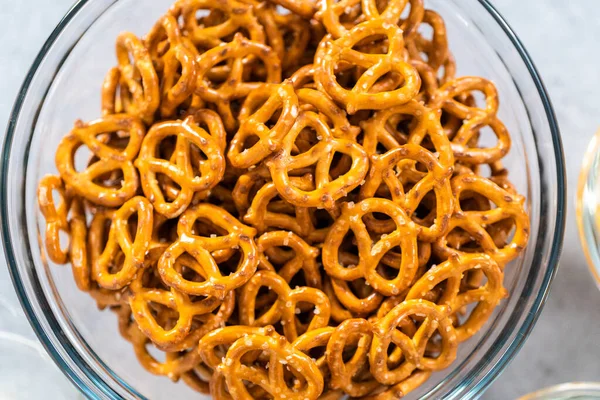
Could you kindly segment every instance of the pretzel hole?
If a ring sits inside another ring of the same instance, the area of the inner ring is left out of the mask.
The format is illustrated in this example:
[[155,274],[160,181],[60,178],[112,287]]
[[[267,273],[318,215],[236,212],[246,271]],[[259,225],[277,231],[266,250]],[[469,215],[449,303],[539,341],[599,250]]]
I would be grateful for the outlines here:
[[430,24],[424,22],[419,25],[419,26],[417,30],[420,36],[421,36],[421,40],[430,41],[432,41],[434,37],[435,32],[433,28]]
[[296,138],[291,154],[292,156],[296,156],[307,152],[323,139],[322,137],[318,135],[316,131],[310,127],[305,127],[299,134]]
[[202,217],[195,220],[192,229],[192,233],[197,236],[206,237],[210,237],[227,236],[229,232],[225,229],[215,224],[207,218],[202,218]]
[[387,35],[383,34],[371,34],[355,43],[350,49],[363,53],[370,54],[386,54],[388,50],[388,40]]
[[358,242],[355,236],[353,231],[349,230],[346,234],[338,250],[338,255],[339,263],[345,268],[349,268],[351,269],[356,267],[359,261],[358,256],[359,253],[357,245]]
[[495,148],[498,144],[498,138],[496,134],[490,126],[486,126],[481,128],[477,131],[478,135],[478,147],[483,148]]
[[327,210],[323,209],[314,209],[311,213],[311,218],[313,226],[318,230],[328,228],[334,224],[335,220],[331,214]]
[[300,334],[304,333],[308,327],[308,325],[315,316],[315,304],[302,301],[296,303],[295,313],[296,317],[296,324]]
[[511,242],[513,238],[516,231],[516,227],[513,218],[507,218],[502,220],[488,226],[486,230],[493,240],[496,247],[503,249],[507,244]]
[[396,227],[396,222],[388,215],[384,213],[376,212],[371,213],[367,213],[362,216],[362,222],[369,228],[368,231],[370,239],[374,243],[380,239],[382,235],[390,234]]
[[463,211],[484,211],[492,209],[492,204],[490,200],[486,197],[476,192],[468,191],[463,191],[459,198],[460,206]]
[[463,229],[459,227],[455,227],[446,235],[447,241],[447,245],[452,248],[458,251],[467,252],[475,252],[482,251],[480,244],[477,241],[470,233]]
[[179,317],[179,312],[176,310],[167,307],[159,303],[153,302],[149,302],[148,304],[154,318],[157,324],[164,330],[171,330],[176,324]]
[[159,184],[161,191],[164,195],[167,201],[171,202],[175,200],[179,195],[181,190],[181,186],[176,182],[166,175],[161,173],[156,173],[156,179]]
[[166,358],[166,352],[163,351],[159,349],[150,341],[146,341],[146,342],[144,346],[146,353],[158,363],[162,364],[166,363],[167,359]]

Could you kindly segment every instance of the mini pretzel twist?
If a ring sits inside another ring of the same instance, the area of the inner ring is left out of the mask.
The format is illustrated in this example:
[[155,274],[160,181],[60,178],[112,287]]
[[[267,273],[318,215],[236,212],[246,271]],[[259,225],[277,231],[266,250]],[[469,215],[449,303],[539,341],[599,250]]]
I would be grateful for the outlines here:
[[[279,322],[283,325],[285,336],[291,343],[299,336],[298,330],[302,333],[327,326],[330,316],[330,304],[326,295],[318,289],[307,287],[298,287],[292,290],[283,278],[274,272],[266,270],[259,270],[241,290],[239,304],[240,316],[240,322],[245,325],[252,326],[262,326],[273,325]],[[278,297],[274,304],[261,316],[257,316],[256,309],[257,296],[260,288],[265,286],[274,291]],[[308,324],[301,324],[297,317],[297,306],[299,302],[314,304],[312,311],[312,318]]]
[[[380,8],[380,2],[376,0],[362,0],[361,2],[364,15],[368,19],[378,19],[400,25],[405,40],[410,41],[417,32],[418,27],[423,22],[424,16],[427,12],[424,8],[424,0],[406,0],[386,1],[383,9]],[[406,19],[402,20],[401,17],[406,8],[410,3],[410,10]]]
[[[67,219],[69,208],[69,199],[66,194],[63,183],[60,177],[53,175],[46,175],[39,183],[37,193],[39,208],[46,221],[45,232],[45,244],[48,256],[53,262],[60,264],[65,264],[68,260],[69,253],[61,246],[60,233],[62,230],[70,239],[70,229]],[[53,191],[58,193],[60,204],[56,204],[53,198]]]
[[[455,158],[459,161],[471,164],[491,163],[498,160],[507,154],[511,145],[510,136],[505,126],[496,116],[499,104],[497,90],[493,83],[483,78],[475,77],[463,77],[449,81],[437,90],[434,94],[430,104],[432,108],[439,111],[443,110],[464,121],[451,143]],[[469,146],[471,140],[484,126],[489,126],[497,137],[497,142],[495,146],[482,148]],[[458,95],[478,90],[484,94],[486,103],[485,108],[480,108],[464,104],[455,99]]]
[[[397,295],[411,283],[418,266],[417,243],[417,232],[414,225],[399,206],[388,199],[374,198],[364,200],[357,204],[345,203],[341,214],[332,227],[325,242],[322,259],[325,270],[332,277],[348,281],[364,277],[375,290],[386,296]],[[373,242],[362,219],[365,215],[375,212],[384,214],[395,222],[395,229],[384,237],[380,238],[377,242]],[[347,268],[341,265],[339,261],[338,250],[345,236],[351,229],[357,241],[359,263],[353,268]],[[401,261],[397,276],[391,279],[379,274],[377,268],[383,256],[397,245],[402,249]]]
[[[281,196],[294,205],[305,207],[318,207],[333,208],[336,201],[343,197],[360,185],[367,173],[369,165],[366,152],[359,145],[352,141],[339,138],[334,138],[323,118],[314,112],[304,111],[298,117],[290,132],[283,140],[283,145],[281,151],[274,155],[267,163],[274,184]],[[315,189],[309,191],[301,189],[295,186],[289,176],[290,172],[307,167],[315,165]],[[298,155],[293,155],[294,146],[299,135],[307,128],[316,131],[318,142],[308,150]],[[329,175],[335,153],[339,153],[349,156],[352,162],[347,173],[332,180]]]
[[[298,116],[298,100],[291,83],[287,81],[277,85],[263,85],[253,91],[246,99],[239,115],[240,125],[231,141],[227,156],[232,165],[237,168],[247,168],[257,164],[278,149],[283,138],[287,135]],[[271,129],[265,124],[272,119],[277,112],[281,112]],[[256,143],[246,148],[246,142],[253,137],[257,139]]]
[[[317,288],[321,288],[321,277],[319,268],[316,259],[319,254],[319,250],[310,246],[300,237],[289,231],[271,231],[264,234],[257,239],[258,250],[260,255],[259,268],[276,272],[288,283],[302,270],[304,280],[307,286]],[[270,259],[268,254],[273,254],[273,250],[280,249],[282,247],[289,247],[294,255],[288,255],[289,251],[281,250],[285,260],[280,268],[276,268],[274,264],[277,260]]]
[[[170,218],[178,216],[189,206],[195,192],[209,190],[217,184],[224,174],[225,164],[222,151],[218,142],[203,129],[195,124],[193,117],[187,117],[184,121],[178,121],[164,122],[153,126],[144,139],[140,152],[140,156],[136,161],[136,166],[140,172],[144,194],[152,203],[158,212]],[[181,186],[177,196],[171,203],[166,201],[157,179],[157,174],[162,174]],[[176,145],[170,160],[161,159],[156,157],[158,147],[163,140],[172,136],[176,137]],[[196,165],[200,173],[196,175],[191,160],[191,145],[196,146],[208,159]]]
[[[340,324],[332,334],[327,346],[326,355],[327,361],[332,375],[331,382],[331,388],[336,389],[342,389],[344,392],[353,397],[361,397],[367,395],[380,385],[375,379],[371,378],[367,380],[358,382],[353,379],[368,366],[368,357],[372,339],[372,328],[371,323],[363,319],[349,319]],[[345,351],[348,346],[352,346],[354,353],[347,363],[344,361]]]
[[[530,222],[524,207],[525,200],[522,196],[511,193],[501,188],[491,181],[472,174],[466,174],[455,177],[452,181],[453,194],[456,199],[460,199],[463,193],[468,192],[480,194],[488,201],[496,205],[496,208],[484,211],[462,211],[460,201],[456,202],[454,214],[450,221],[450,234],[456,226],[467,232],[481,247],[481,251],[490,256],[503,268],[509,262],[517,257],[523,250],[528,240]],[[504,220],[514,220],[515,230],[511,241],[500,248],[496,245],[494,240],[487,230],[490,226]],[[448,246],[448,235],[440,237],[434,245],[434,251],[442,258],[448,258],[453,254],[465,254],[461,251]]]
[[[153,207],[145,197],[137,196],[126,202],[123,206],[113,213],[111,225],[107,240],[102,252],[92,259],[92,270],[95,280],[101,287],[113,290],[120,289],[129,284],[134,278],[139,269],[143,267],[152,234],[153,220]],[[119,252],[125,255],[121,270],[113,273],[109,270]],[[133,240],[128,222],[133,214],[137,214],[137,226]],[[101,248],[96,243],[99,238],[94,237],[94,248]]]
[[[274,182],[270,182],[263,185],[256,193],[252,201],[243,218],[245,222],[256,228],[258,232],[263,233],[270,229],[276,228],[286,230],[310,239],[310,233],[317,233],[311,221],[310,212],[308,208],[294,206],[284,200],[272,205],[273,201],[279,194]],[[295,187],[305,190],[311,190],[313,187],[310,176],[305,176],[301,177],[292,177],[291,180]]]
[[[443,263],[433,267],[427,272],[415,283],[406,296],[406,300],[423,298],[434,288],[443,282],[447,283],[437,304],[447,305],[448,312],[454,313],[472,304],[476,304],[476,306],[465,321],[455,328],[458,341],[463,342],[479,331],[488,319],[496,306],[507,295],[502,283],[504,273],[492,258],[484,254],[474,254],[472,255],[453,256]],[[482,271],[487,279],[486,283],[482,286],[465,291],[461,290],[462,277],[471,271]]]
[[[315,399],[322,393],[324,385],[323,378],[316,364],[307,355],[296,349],[281,336],[267,336],[255,334],[251,334],[234,342],[227,352],[224,362],[217,367],[220,373],[224,376],[228,391],[234,399],[253,399],[243,382],[249,382],[259,387],[271,396],[295,400]],[[268,358],[268,370],[246,365],[243,361],[244,356],[255,351],[262,351]],[[285,382],[284,372],[287,368],[304,384],[298,389],[290,389]]]
[[[412,216],[422,202],[425,195],[432,191],[436,194],[436,215],[434,224],[430,226],[418,226],[419,240],[434,241],[448,231],[449,221],[452,215],[454,203],[450,181],[452,173],[452,168],[445,167],[432,153],[420,146],[412,144],[406,144],[381,155],[374,155],[371,159],[373,165],[368,178],[361,189],[361,198],[369,198],[374,196],[381,184],[385,183],[394,202],[400,205],[408,216]],[[401,182],[395,169],[403,169],[400,165],[406,163],[409,159],[426,167],[427,172],[423,173],[416,182]],[[390,232],[394,227],[394,223],[388,220],[386,224],[376,220],[371,216],[366,216],[369,229],[383,233]],[[414,184],[409,190],[404,189],[406,183]]]
[[119,34],[116,44],[116,54],[118,62],[118,67],[110,71],[104,83],[102,97],[103,101],[102,108],[104,114],[110,114],[124,112],[138,117],[148,124],[154,122],[154,115],[158,108],[161,100],[158,78],[148,51],[140,39],[131,33],[126,33]]
[[[173,288],[166,290],[145,287],[142,280],[143,274],[140,273],[130,286],[132,293],[129,302],[133,316],[140,330],[155,344],[160,348],[165,350],[174,349],[190,334],[194,317],[209,314],[220,305],[220,301],[214,297],[208,297],[196,302],[192,302],[187,295]],[[149,303],[158,304],[176,311],[178,316],[171,329],[166,329],[161,326],[153,315]]]
[[[198,53],[193,45],[186,45],[185,38],[181,35],[176,18],[169,13],[159,19],[145,39],[146,44],[155,63],[161,62],[162,66],[159,75],[162,94],[159,110],[162,118],[174,116],[177,107],[193,94],[197,79],[197,61]],[[161,47],[168,46],[168,50],[162,54],[157,54],[159,45]],[[179,68],[181,69],[180,76],[177,78]]]
[[[85,292],[90,291],[92,286],[91,279],[91,271],[87,246],[87,241],[88,229],[82,200],[78,198],[73,198],[71,204],[69,224],[69,229],[71,234],[70,239],[69,260],[71,264],[74,279],[78,288]],[[47,232],[46,237],[49,237]]]
[[[263,44],[246,39],[237,33],[230,43],[220,45],[209,50],[202,54],[198,60],[198,81],[196,87],[196,92],[202,99],[215,105],[224,122],[226,129],[231,132],[235,130],[238,124],[231,109],[231,101],[243,99],[264,83],[244,80],[244,70],[250,62],[254,63],[257,59],[261,60],[265,67],[266,74],[264,82],[269,83],[279,83],[281,79],[281,66],[280,61],[274,51]],[[226,75],[218,86],[214,87],[209,76],[212,69],[222,62],[226,62],[228,66]]]
[[[257,248],[253,238],[257,234],[255,230],[242,224],[234,217],[219,207],[208,204],[200,204],[189,209],[180,217],[177,228],[179,239],[172,244],[163,254],[158,265],[158,271],[165,283],[185,293],[192,295],[214,296],[222,299],[228,292],[241,286],[249,280],[257,269],[258,261]],[[230,248],[239,248],[242,257],[237,266],[236,271],[224,277],[211,253]],[[226,232],[224,236],[204,237],[195,235],[192,231],[194,224],[199,218],[208,221]],[[189,266],[205,280],[197,282],[185,279],[177,265],[178,259],[184,254],[189,254],[196,262]]]
[[[415,369],[422,369],[436,371],[445,368],[455,359],[458,342],[456,334],[451,321],[446,315],[446,309],[424,300],[407,300],[394,307],[387,315],[375,323],[373,333],[373,338],[369,356],[371,374],[380,382],[389,385],[394,385],[408,378]],[[440,334],[442,342],[441,352],[437,358],[430,358],[423,355],[428,341],[436,331]],[[412,338],[395,328],[411,317],[423,318],[421,324]],[[405,360],[397,367],[389,370],[387,362],[389,348],[392,344],[400,348]]]
[[[419,75],[414,67],[404,60],[404,45],[401,30],[394,24],[382,23],[377,20],[369,20],[358,25],[337,40],[324,40],[317,51],[315,60],[319,67],[315,71],[315,79],[320,90],[328,94],[335,100],[343,104],[349,114],[365,109],[383,109],[407,103],[419,92],[421,82]],[[341,62],[345,62],[366,69],[354,85],[351,90],[346,89],[338,83],[335,73]],[[388,41],[387,52],[383,54],[369,54],[353,49],[356,44],[376,35],[384,35]],[[401,86],[392,90],[380,92],[373,92],[374,86],[381,77],[390,72],[394,72],[403,78]]]
[[[170,9],[170,13],[176,17],[181,17],[183,21],[183,29],[187,32],[189,37],[195,45],[203,49],[209,49],[214,48],[227,41],[228,37],[242,30],[247,31],[250,39],[255,42],[261,43],[265,43],[265,34],[263,28],[258,22],[256,18],[253,14],[251,8],[241,2],[233,0],[218,2],[207,0],[177,0]],[[222,19],[214,24],[209,23],[206,19],[198,20],[197,15],[199,11],[208,11],[222,15]]]
[[[135,117],[124,114],[106,116],[101,119],[85,124],[78,121],[72,131],[62,139],[57,150],[55,161],[58,170],[63,181],[77,194],[96,204],[108,207],[118,207],[135,195],[139,184],[138,177],[132,162],[137,155],[145,132],[143,124]],[[127,146],[122,150],[114,148],[98,139],[99,135],[111,133],[119,131],[127,132],[129,140]],[[75,152],[84,145],[97,157],[97,161],[93,162],[82,172],[78,172],[75,163]],[[121,184],[119,188],[103,186],[95,181],[106,174],[119,170],[122,172]]]

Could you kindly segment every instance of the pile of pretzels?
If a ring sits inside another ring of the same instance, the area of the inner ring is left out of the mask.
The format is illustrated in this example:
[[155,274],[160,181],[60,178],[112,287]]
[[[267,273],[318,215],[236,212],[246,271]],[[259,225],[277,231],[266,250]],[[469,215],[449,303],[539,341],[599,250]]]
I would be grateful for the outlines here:
[[[517,193],[500,161],[510,151],[510,135],[498,116],[498,94],[493,82],[480,77],[457,77],[442,17],[416,0],[178,0],[143,39],[129,33],[119,34],[116,44],[117,66],[108,72],[102,88],[102,118],[89,122],[77,121],[55,152],[58,174],[45,176],[39,184],[38,202],[45,221],[45,254],[53,263],[71,265],[77,287],[117,314],[121,335],[131,343],[142,366],[153,374],[163,375],[219,399],[397,399],[423,384],[433,372],[445,369],[456,359],[458,345],[479,332],[507,292],[503,286],[503,269],[525,249],[530,227],[524,198]],[[485,132],[495,137],[491,146],[481,144]],[[159,349],[165,358],[153,357]]]

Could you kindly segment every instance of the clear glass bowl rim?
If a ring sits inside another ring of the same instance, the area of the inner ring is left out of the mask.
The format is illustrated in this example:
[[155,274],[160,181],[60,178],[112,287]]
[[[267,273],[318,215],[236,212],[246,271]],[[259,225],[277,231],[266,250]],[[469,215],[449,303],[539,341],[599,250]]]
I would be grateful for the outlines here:
[[[562,248],[565,224],[566,188],[565,159],[557,119],[547,91],[537,70],[530,56],[518,37],[501,15],[488,0],[477,0],[492,17],[513,44],[529,72],[543,104],[551,135],[557,170],[557,187],[556,209],[557,215],[551,249],[548,260],[548,267],[539,291],[517,336],[508,346],[500,359],[485,375],[478,377],[481,381],[473,385],[466,398],[477,398],[500,374],[521,348],[539,317],[558,267],[558,262]],[[84,382],[56,350],[46,336],[33,311],[31,301],[26,295],[21,280],[21,275],[17,267],[8,221],[7,197],[8,193],[8,166],[10,155],[10,149],[19,115],[28,89],[40,65],[63,30],[85,5],[93,0],[78,0],[65,15],[50,35],[33,62],[19,91],[9,119],[0,162],[0,219],[2,227],[1,231],[8,267],[17,296],[34,331],[46,350],[65,375],[88,397],[101,399],[89,390]],[[84,365],[78,365],[88,373],[88,377],[107,398],[120,398],[118,394]],[[75,356],[73,362],[85,364],[82,358]]]

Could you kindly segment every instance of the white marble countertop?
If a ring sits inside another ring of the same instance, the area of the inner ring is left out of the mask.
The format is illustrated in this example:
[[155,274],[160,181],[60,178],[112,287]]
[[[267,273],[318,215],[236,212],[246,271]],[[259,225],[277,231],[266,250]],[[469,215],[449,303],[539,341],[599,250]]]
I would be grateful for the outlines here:
[[[520,37],[536,64],[551,96],[559,120],[567,160],[569,201],[565,242],[560,268],[544,310],[532,334],[516,358],[484,395],[484,399],[511,399],[543,387],[569,381],[600,380],[600,346],[596,341],[600,336],[600,292],[596,287],[587,268],[577,233],[574,211],[575,190],[583,153],[589,140],[600,125],[600,54],[597,40],[600,36],[600,8],[597,0],[495,0],[494,3]],[[0,0],[0,104],[0,124],[5,124],[19,87],[32,61],[48,35],[70,6],[73,0]],[[0,260],[0,332],[9,331],[32,339],[36,339],[20,310],[2,256]],[[0,362],[0,377],[5,374],[4,368],[14,368],[9,363]]]

